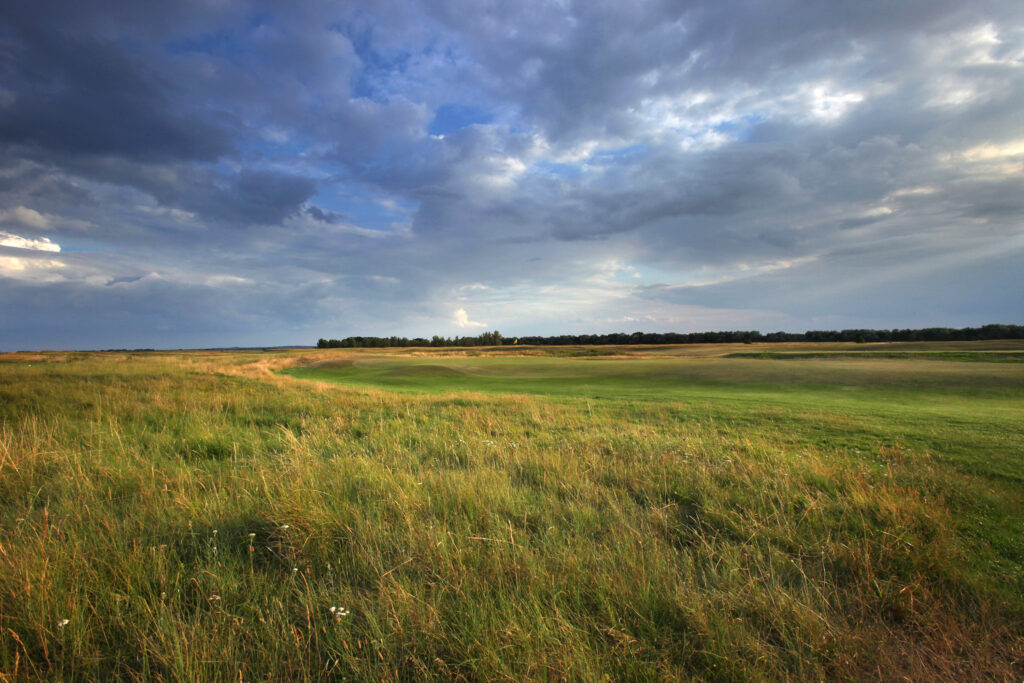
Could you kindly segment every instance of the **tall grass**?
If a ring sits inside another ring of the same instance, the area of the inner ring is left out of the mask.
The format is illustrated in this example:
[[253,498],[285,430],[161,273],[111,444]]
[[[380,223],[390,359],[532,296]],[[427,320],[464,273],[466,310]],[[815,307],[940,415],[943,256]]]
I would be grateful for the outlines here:
[[1020,679],[1024,657],[1024,558],[1001,530],[1020,528],[1024,499],[1020,481],[957,467],[919,437],[881,422],[865,433],[846,417],[808,406],[822,433],[806,439],[776,412],[716,404],[467,394],[440,396],[346,389],[267,375],[297,356],[282,354],[45,355],[7,358],[0,366],[0,672],[9,678],[474,680],[623,679],[711,680],[912,678],[918,680]]

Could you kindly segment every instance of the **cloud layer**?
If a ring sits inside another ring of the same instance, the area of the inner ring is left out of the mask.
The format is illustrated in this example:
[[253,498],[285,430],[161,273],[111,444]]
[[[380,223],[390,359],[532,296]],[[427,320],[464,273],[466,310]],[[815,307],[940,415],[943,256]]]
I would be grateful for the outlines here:
[[1022,322],[1024,243],[1024,10],[1018,2],[815,3],[809,2],[472,3],[387,1],[353,9],[334,3],[15,2],[0,8],[0,349],[313,343],[319,336],[461,334],[482,322],[510,334],[652,330],[898,327]]

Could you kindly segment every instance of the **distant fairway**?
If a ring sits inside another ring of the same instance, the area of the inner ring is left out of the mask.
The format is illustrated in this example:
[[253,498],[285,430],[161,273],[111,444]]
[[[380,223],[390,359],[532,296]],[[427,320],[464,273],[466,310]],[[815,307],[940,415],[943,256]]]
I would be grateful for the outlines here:
[[[375,356],[372,350],[356,351],[356,357],[294,366],[283,371],[294,377],[360,387],[415,393],[446,394],[470,392],[543,395],[555,398],[606,402],[655,401],[696,406],[740,424],[769,417],[775,425],[789,424],[794,442],[867,445],[876,435],[914,441],[927,448],[943,444],[946,457],[976,471],[998,472],[1024,483],[1017,447],[1024,438],[1024,364],[1006,363],[1005,358],[1024,357],[1024,350],[938,350],[942,343],[902,352],[822,350],[801,356],[799,351],[760,352],[756,358],[740,356],[736,345],[724,346],[719,356],[705,356],[706,346],[696,348],[693,356],[680,355],[689,349],[646,348],[643,357],[615,357],[617,353],[638,354],[640,350],[628,347],[606,349],[607,357],[560,356],[562,349],[551,349],[552,356],[491,357],[471,355],[451,357]],[[858,429],[829,429],[827,425],[837,422],[856,424]],[[897,358],[878,355],[899,353]],[[979,362],[991,355],[992,362]]]
[[[480,357],[376,357],[366,351],[361,357],[296,366],[283,371],[291,376],[349,385],[437,393],[474,391],[584,397],[588,398],[661,400],[703,398],[767,401],[773,403],[799,403],[813,400],[852,406],[864,402],[870,405],[912,396],[929,403],[947,403],[942,397],[971,397],[982,400],[992,399],[1005,408],[1004,399],[1020,399],[1024,378],[1024,368],[995,363],[971,363],[954,357],[942,363],[926,363],[936,356],[894,358],[848,354],[837,357],[786,355],[765,355],[761,357],[665,358]],[[799,362],[780,363],[783,358]]]

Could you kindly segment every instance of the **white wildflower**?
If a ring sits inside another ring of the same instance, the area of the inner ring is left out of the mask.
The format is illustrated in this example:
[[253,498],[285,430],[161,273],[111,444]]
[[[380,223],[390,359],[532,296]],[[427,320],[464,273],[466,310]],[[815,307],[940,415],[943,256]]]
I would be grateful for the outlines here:
[[70,623],[70,619],[64,618],[66,619],[62,619],[57,622],[57,628],[60,629],[66,626]]

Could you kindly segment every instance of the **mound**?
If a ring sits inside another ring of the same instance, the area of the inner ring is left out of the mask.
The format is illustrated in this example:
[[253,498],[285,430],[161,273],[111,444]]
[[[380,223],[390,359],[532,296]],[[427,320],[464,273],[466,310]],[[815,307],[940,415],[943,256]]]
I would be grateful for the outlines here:
[[324,369],[342,369],[352,367],[356,361],[349,359],[338,359],[336,360],[330,360],[324,361],[307,366],[311,368]]

